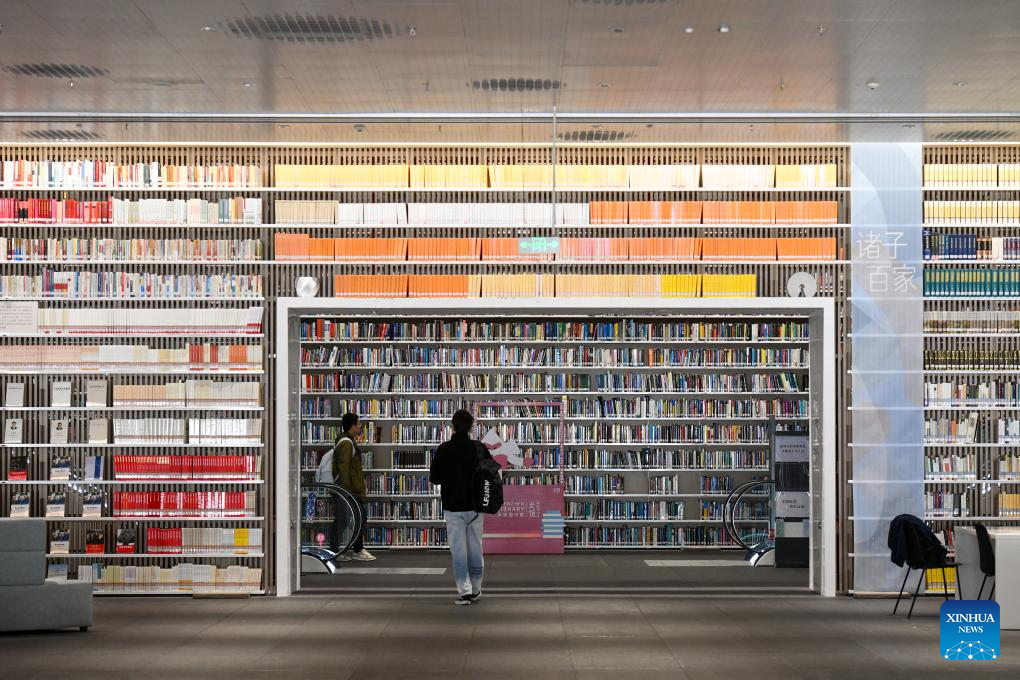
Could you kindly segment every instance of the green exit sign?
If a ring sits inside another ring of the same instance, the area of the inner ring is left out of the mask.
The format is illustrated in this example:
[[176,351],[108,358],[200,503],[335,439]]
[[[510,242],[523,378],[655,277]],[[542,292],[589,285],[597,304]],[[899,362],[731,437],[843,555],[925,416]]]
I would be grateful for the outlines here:
[[519,238],[519,254],[558,254],[560,251],[560,239],[557,237],[533,237],[529,238]]

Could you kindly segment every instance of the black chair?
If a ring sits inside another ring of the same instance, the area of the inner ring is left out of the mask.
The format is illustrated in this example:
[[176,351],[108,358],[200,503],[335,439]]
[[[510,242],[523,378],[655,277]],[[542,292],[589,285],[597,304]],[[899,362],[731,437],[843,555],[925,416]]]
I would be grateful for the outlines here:
[[[981,524],[975,524],[974,528],[976,533],[979,552],[979,566],[984,576],[976,599],[980,600],[986,583],[989,577],[995,578],[995,560],[994,549],[987,530],[985,526]],[[995,584],[993,580],[992,588],[990,592],[989,600],[994,599]]]
[[[910,618],[919,593],[920,587],[925,578],[925,572],[929,569],[941,569],[943,577],[943,588],[945,600],[949,600],[948,585],[946,577],[946,568],[956,568],[956,562],[948,557],[946,548],[922,521],[912,516],[899,516],[890,527],[890,546],[892,547],[894,532],[902,532],[903,551],[902,552],[907,569],[894,607],[893,616],[897,612],[910,572],[914,570],[921,570],[913,595],[907,619]],[[962,590],[957,577],[957,592],[963,600]],[[894,549],[893,561],[896,562]]]

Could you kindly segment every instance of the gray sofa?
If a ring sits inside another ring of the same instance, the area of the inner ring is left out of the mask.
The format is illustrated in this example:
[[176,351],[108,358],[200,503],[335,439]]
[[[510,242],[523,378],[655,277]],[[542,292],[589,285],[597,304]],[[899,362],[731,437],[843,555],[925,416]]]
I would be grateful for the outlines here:
[[77,627],[84,632],[93,623],[92,588],[90,583],[71,581],[49,581],[45,580],[47,543],[46,522],[40,519],[10,520],[0,521],[0,631],[23,631]]

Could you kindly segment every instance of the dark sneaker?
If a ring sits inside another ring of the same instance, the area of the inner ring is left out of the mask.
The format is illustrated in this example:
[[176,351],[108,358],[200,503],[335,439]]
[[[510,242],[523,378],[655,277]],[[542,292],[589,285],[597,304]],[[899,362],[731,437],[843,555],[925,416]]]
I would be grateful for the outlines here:
[[480,590],[477,592],[473,593],[468,596],[472,602],[475,602],[481,599],[482,593]]
[[454,601],[456,605],[470,605],[474,599],[472,595],[461,595]]

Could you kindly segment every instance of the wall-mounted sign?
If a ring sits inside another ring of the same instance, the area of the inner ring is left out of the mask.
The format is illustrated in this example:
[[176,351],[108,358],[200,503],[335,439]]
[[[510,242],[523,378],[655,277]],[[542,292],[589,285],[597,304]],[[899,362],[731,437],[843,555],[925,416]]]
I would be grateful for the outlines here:
[[557,237],[531,237],[527,238],[520,238],[518,242],[520,254],[558,254],[560,251],[560,239]]

